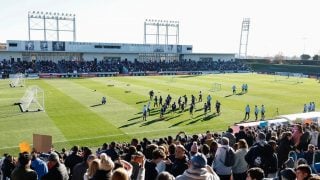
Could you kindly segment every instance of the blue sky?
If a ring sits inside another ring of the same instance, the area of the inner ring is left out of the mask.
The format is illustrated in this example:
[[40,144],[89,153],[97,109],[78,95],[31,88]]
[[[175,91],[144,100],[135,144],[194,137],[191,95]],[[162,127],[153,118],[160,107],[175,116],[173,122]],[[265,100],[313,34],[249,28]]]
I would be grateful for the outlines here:
[[[320,53],[320,29],[318,4],[317,0],[217,0],[113,0],[0,0],[0,42],[6,42],[6,40],[24,40],[28,39],[27,27],[27,17],[28,11],[58,12],[71,13],[76,14],[77,41],[92,42],[140,43],[143,43],[143,24],[145,19],[152,19],[175,20],[180,22],[180,44],[193,44],[193,52],[222,53],[237,53],[239,48],[241,24],[243,18],[248,17],[251,19],[251,24],[249,37],[248,52],[249,55],[263,56],[272,56],[276,54],[281,53],[286,56],[300,56],[303,52],[312,55]],[[43,38],[33,33],[32,38],[37,39]],[[66,40],[70,39],[70,35],[64,39]]]

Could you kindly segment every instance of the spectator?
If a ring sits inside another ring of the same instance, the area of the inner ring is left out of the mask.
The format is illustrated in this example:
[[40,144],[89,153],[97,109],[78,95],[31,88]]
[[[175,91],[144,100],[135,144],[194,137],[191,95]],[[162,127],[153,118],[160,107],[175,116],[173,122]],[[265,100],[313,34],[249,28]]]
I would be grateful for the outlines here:
[[264,178],[264,172],[261,168],[255,167],[257,168],[252,168],[248,170],[247,175],[247,180],[263,180]]
[[157,164],[165,158],[165,153],[161,150],[157,149],[152,152],[152,160],[147,160],[145,163],[145,180],[153,180],[157,178],[158,172],[156,168]]
[[83,151],[83,160],[82,162],[75,165],[73,169],[72,180],[82,180],[89,166],[89,165],[96,157],[94,155],[93,156],[91,151],[88,147],[84,147],[86,148]]
[[280,139],[278,143],[278,147],[277,151],[278,155],[278,165],[280,168],[283,167],[283,163],[288,159],[289,152],[293,149],[293,145],[294,145],[292,140],[292,136],[291,132],[286,131],[288,132],[282,132]]
[[31,161],[31,157],[29,153],[28,152],[24,152],[19,154],[18,162],[18,166],[14,169],[11,175],[11,180],[37,180],[37,173],[33,170],[30,167]]
[[97,171],[99,168],[100,164],[100,160],[96,158],[97,159],[92,160],[91,164],[90,162],[89,165],[89,166],[85,174],[84,175],[83,179],[86,180],[92,179],[94,175]]
[[231,148],[233,148],[229,146],[229,139],[225,137],[222,137],[221,142],[221,146],[219,146],[214,159],[212,166],[220,178],[222,180],[230,180],[232,167],[228,167],[224,165],[227,151]]
[[157,180],[175,180],[175,177],[173,175],[166,171],[162,171],[164,172],[159,173],[156,179]]
[[43,178],[41,177],[48,173],[48,169],[47,165],[44,161],[39,158],[38,159],[38,155],[37,152],[32,152],[31,168],[36,171],[37,175],[38,175],[38,179],[39,179]]
[[92,180],[109,179],[111,178],[112,170],[115,166],[114,163],[109,156],[104,153],[103,152],[100,156],[100,164],[99,168],[93,176]]
[[232,165],[233,179],[236,180],[245,180],[247,175],[246,173],[248,165],[244,158],[248,151],[248,146],[245,140],[246,139],[240,139],[238,142],[238,149],[235,153],[235,162],[233,166]]
[[183,174],[178,176],[176,179],[177,180],[190,180],[194,179],[213,180],[218,180],[219,178],[214,172],[211,168],[210,172],[207,168],[209,168],[211,167],[207,165],[207,160],[205,156],[203,154],[199,153],[195,155],[191,158],[191,160],[190,167],[186,170],[185,170]]
[[4,158],[3,163],[1,168],[3,175],[3,179],[11,178],[10,177],[12,172],[15,167],[14,160],[12,156],[10,155],[8,155]]
[[287,168],[281,171],[280,172],[281,179],[286,180],[294,180],[296,179],[296,175],[293,169],[289,168]]
[[64,164],[60,163],[59,157],[57,153],[53,152],[52,151],[48,158],[48,170],[49,170],[47,174],[45,174],[42,178],[42,180],[68,180],[69,176],[68,175],[67,170]]
[[266,142],[266,137],[264,133],[260,132],[257,137],[257,141],[250,149],[245,157],[245,159],[247,162],[250,168],[254,167],[258,167],[262,169],[263,169],[264,173],[268,175],[268,171],[271,167],[272,162],[273,150],[271,146]]
[[308,165],[304,164],[301,164],[303,165],[299,165],[296,169],[295,172],[296,176],[296,180],[306,180],[311,177],[311,169]]
[[70,170],[69,176],[72,178],[73,173],[73,169],[75,165],[83,161],[82,156],[81,158],[78,154],[79,148],[78,146],[74,146],[73,145],[72,152],[69,156],[68,155],[64,162],[66,167]]
[[172,164],[168,165],[169,172],[175,176],[176,178],[179,174],[180,176],[188,167],[188,158],[186,154],[187,151],[186,150],[182,144],[176,146],[175,157],[175,158]]
[[111,180],[129,180],[129,177],[127,171],[123,168],[119,168],[117,169],[112,173]]

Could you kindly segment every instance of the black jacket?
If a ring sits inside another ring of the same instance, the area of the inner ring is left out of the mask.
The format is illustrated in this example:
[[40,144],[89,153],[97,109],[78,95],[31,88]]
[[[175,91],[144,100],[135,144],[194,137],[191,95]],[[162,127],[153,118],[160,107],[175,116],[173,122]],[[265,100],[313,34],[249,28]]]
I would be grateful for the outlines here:
[[64,164],[57,163],[57,164],[50,169],[49,168],[49,172],[40,179],[42,180],[68,180],[69,178],[67,171],[67,170]]

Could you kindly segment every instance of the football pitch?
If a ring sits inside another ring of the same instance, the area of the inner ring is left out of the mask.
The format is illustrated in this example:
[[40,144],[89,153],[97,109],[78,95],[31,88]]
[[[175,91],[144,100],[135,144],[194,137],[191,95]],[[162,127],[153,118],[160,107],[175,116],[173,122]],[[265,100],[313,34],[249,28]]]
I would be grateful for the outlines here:
[[[9,88],[9,80],[0,80],[0,153],[9,152],[18,152],[18,144],[23,141],[32,142],[32,134],[52,135],[55,148],[60,151],[63,146],[69,149],[72,145],[95,147],[101,146],[105,142],[115,141],[121,142],[129,141],[132,137],[141,139],[146,136],[148,139],[163,137],[170,135],[174,136],[180,131],[184,131],[189,135],[203,133],[208,130],[213,131],[223,131],[234,124],[243,120],[245,107],[248,103],[251,108],[250,120],[254,120],[254,105],[261,107],[262,103],[266,108],[266,119],[272,119],[278,115],[302,112],[304,104],[313,101],[317,106],[319,102],[319,90],[320,84],[314,79],[303,78],[299,84],[293,79],[285,79],[276,82],[273,75],[247,74],[222,74],[191,76],[174,76],[114,77],[78,79],[48,79],[26,80],[26,86],[36,85],[44,90],[45,102],[45,111],[21,113],[18,106],[14,105],[24,94],[26,87]],[[151,112],[146,121],[142,120],[142,107],[149,102],[149,90],[154,90],[156,96],[162,96],[163,100],[170,94],[173,102],[177,102],[179,96],[188,95],[188,105],[185,112],[178,111],[174,113],[169,112],[160,119],[160,108],[153,108],[153,101],[151,101]],[[196,108],[192,118],[188,111],[192,93],[197,99],[200,91],[203,95],[203,102],[196,103]],[[212,97],[212,110],[205,119],[203,106],[209,93]],[[239,92],[243,83],[248,84],[248,93],[232,95],[232,85],[236,85]],[[221,101],[221,115],[215,115],[214,105],[216,100]],[[214,82],[221,84],[221,91],[212,91]],[[101,105],[101,99],[104,95],[107,99],[106,105]]]

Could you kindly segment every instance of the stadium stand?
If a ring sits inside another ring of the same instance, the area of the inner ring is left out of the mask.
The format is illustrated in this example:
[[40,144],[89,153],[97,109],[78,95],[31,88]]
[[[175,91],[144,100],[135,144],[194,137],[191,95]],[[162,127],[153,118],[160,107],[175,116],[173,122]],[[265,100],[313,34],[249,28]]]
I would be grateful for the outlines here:
[[246,71],[250,70],[249,66],[244,64],[239,61],[216,61],[208,60],[198,61],[190,60],[170,61],[172,62],[162,61],[159,62],[155,61],[149,61],[143,62],[135,61],[133,62],[125,60],[119,61],[112,60],[94,61],[70,61],[62,60],[57,63],[50,61],[37,61],[35,62],[19,61],[11,63],[10,61],[2,60],[0,66],[0,71],[4,72],[5,71],[11,74],[20,73],[72,73],[76,72],[78,73],[101,72],[117,72],[122,73],[137,72],[154,71],[158,72],[165,71],[222,71],[220,72],[228,71]]
[[[315,123],[302,123],[293,124],[287,123],[264,127],[260,126],[251,126],[245,127],[241,125],[238,129],[228,128],[226,132],[208,132],[201,134],[188,135],[184,132],[180,132],[174,137],[171,136],[150,140],[144,137],[142,141],[134,138],[131,142],[123,143],[112,142],[109,144],[105,143],[94,153],[89,147],[83,147],[73,146],[69,154],[64,151],[60,153],[53,150],[50,152],[33,152],[33,158],[27,159],[29,161],[45,162],[49,168],[48,172],[42,175],[44,179],[54,178],[57,173],[67,179],[67,176],[82,179],[111,179],[115,176],[118,176],[120,171],[129,179],[157,179],[157,176],[162,176],[166,175],[172,179],[197,179],[201,177],[205,179],[246,179],[248,173],[252,176],[261,176],[267,178],[280,178],[295,179],[295,175],[301,173],[305,180],[311,177],[318,178],[320,158],[318,125]],[[5,154],[1,160],[3,177],[8,177],[22,167],[17,164],[12,163],[12,155]],[[34,166],[40,163],[32,163],[31,167],[35,172],[41,174],[40,169]],[[227,155],[227,149],[232,150],[234,155]],[[70,167],[72,163],[72,171],[65,169]],[[232,164],[226,164],[227,158]],[[288,171],[293,172],[288,175]],[[235,142],[232,146],[231,142]],[[68,176],[65,172],[69,172]],[[30,168],[26,166],[23,168]]]

